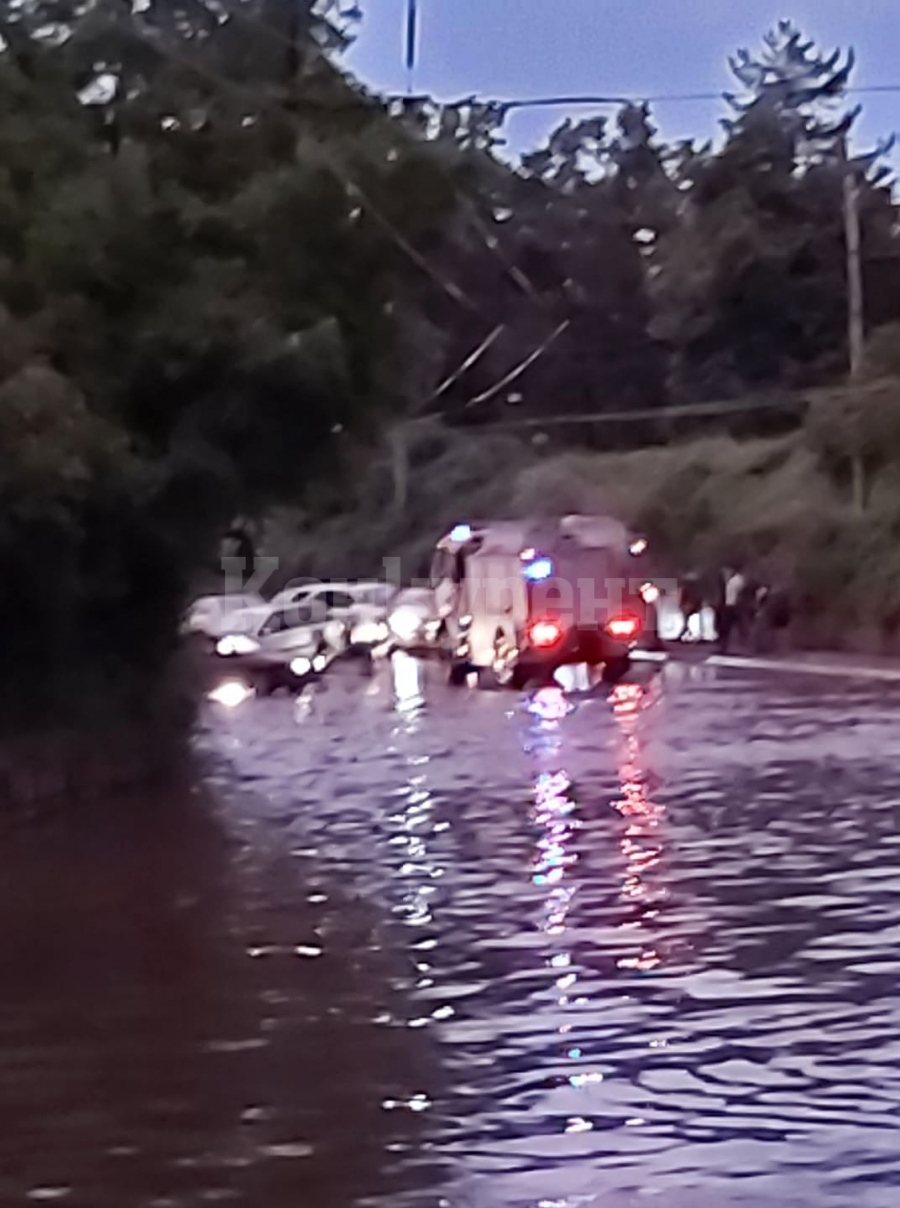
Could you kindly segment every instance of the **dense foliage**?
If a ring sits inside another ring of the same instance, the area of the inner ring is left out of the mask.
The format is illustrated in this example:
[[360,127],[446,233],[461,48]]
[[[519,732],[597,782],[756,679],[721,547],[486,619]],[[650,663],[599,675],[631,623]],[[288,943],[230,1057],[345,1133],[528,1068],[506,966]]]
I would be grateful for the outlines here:
[[[0,549],[5,569],[0,632],[6,698],[40,706],[72,698],[69,685],[143,689],[172,650],[184,596],[232,517],[316,499],[319,510],[337,511],[366,454],[396,422],[438,413],[455,426],[582,412],[618,412],[834,382],[845,373],[845,288],[841,181],[852,114],[841,100],[853,62],[823,58],[787,24],[774,31],[762,56],[740,55],[733,64],[741,86],[721,145],[662,144],[646,106],[629,105],[615,118],[566,123],[514,169],[499,153],[503,113],[490,107],[385,102],[340,73],[338,55],[356,19],[336,2],[260,0],[24,0],[0,0]],[[859,161],[869,327],[900,322],[900,244],[892,195],[874,156]],[[628,429],[613,428],[602,439],[628,440]]]
[[[236,512],[255,513],[276,499],[298,499],[311,477],[329,473],[343,431],[374,432],[379,416],[403,406],[401,353],[409,334],[401,321],[404,295],[420,271],[381,223],[398,224],[413,243],[426,240],[453,216],[452,174],[433,166],[434,151],[405,143],[403,156],[389,154],[396,139],[381,110],[346,84],[319,47],[337,42],[341,33],[308,5],[244,4],[233,21],[203,3],[174,5],[161,0],[134,12],[116,0],[92,4],[42,3],[0,6],[0,411],[1,550],[5,568],[0,645],[7,695],[24,704],[70,699],[61,684],[145,687],[148,671],[166,664],[190,577],[215,552],[217,536]],[[357,186],[381,216],[361,208]]]

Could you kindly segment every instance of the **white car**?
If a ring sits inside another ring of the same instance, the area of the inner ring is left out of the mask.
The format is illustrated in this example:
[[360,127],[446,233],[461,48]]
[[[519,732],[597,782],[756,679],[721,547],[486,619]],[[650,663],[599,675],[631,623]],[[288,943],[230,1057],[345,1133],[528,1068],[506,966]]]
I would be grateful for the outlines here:
[[281,607],[308,606],[318,620],[328,619],[344,622],[345,628],[346,644],[357,649],[371,649],[387,636],[386,620],[390,601],[395,591],[390,585],[376,581],[357,582],[331,582],[306,584],[286,589],[274,597],[272,603]]
[[361,608],[385,611],[395,590],[391,585],[375,581],[353,582],[316,582],[291,586],[278,593],[272,600],[273,605],[281,606],[298,603],[310,603],[333,616],[350,616],[355,610]]
[[238,623],[232,631],[221,636],[215,644],[221,670],[237,668],[265,692],[273,691],[279,687],[292,687],[303,681],[305,677],[322,672],[344,648],[346,627],[341,621],[333,619],[320,622],[309,605],[300,603],[237,614]]
[[189,607],[182,623],[182,633],[189,635],[199,635],[212,639],[217,639],[234,628],[237,616],[258,613],[266,608],[265,602],[261,596],[255,593],[232,593],[228,594],[204,596],[198,599]]

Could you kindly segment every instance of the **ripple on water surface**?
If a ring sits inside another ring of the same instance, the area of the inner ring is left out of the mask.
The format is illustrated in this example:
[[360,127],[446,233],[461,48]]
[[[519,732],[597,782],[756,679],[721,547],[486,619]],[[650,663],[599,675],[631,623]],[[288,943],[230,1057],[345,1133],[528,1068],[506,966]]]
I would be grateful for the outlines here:
[[894,760],[897,700],[888,690],[737,677],[675,667],[668,675],[594,699],[452,692],[435,683],[398,710],[388,682],[334,678],[299,703],[255,700],[230,714],[211,713],[199,741],[211,757],[212,811],[198,801],[81,835],[16,837],[0,899],[13,926],[0,942],[9,985],[0,1014],[0,1202],[129,1207],[226,1202],[272,1208],[450,1204],[452,1208],[723,1205],[894,1208],[900,1200],[897,1130],[900,1107],[900,765]]
[[[452,1204],[636,1204],[661,1195],[666,1203],[717,1204],[893,1204],[900,1193],[895,1147],[900,1101],[900,998],[898,994],[900,769],[892,760],[897,700],[890,693],[769,681],[756,683],[708,675],[619,687],[608,700],[569,701],[553,690],[519,703],[508,697],[430,695],[426,708],[397,719],[376,694],[354,701],[349,759],[323,764],[320,751],[334,725],[344,734],[348,715],[325,703],[291,764],[315,779],[315,807],[276,770],[267,781],[261,812],[314,843],[316,872],[336,864],[395,921],[390,934],[413,964],[407,1026],[427,1031],[441,1047],[428,1116]],[[284,713],[271,731],[247,719],[245,758],[262,765],[283,745]]]

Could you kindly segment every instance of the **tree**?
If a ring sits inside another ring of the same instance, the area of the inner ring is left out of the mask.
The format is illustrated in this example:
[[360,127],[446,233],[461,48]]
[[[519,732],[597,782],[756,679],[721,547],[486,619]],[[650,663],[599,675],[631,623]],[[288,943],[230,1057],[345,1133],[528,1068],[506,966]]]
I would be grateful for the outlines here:
[[0,68],[0,310],[5,340],[0,359],[1,492],[5,509],[0,541],[7,587],[0,611],[16,620],[0,636],[8,673],[0,711],[12,701],[41,713],[65,703],[72,680],[140,701],[176,646],[177,619],[196,571],[214,555],[220,533],[236,513],[259,514],[277,501],[298,501],[340,463],[342,442],[376,433],[384,416],[405,406],[404,383],[393,375],[403,301],[423,290],[418,250],[444,228],[456,202],[433,148],[420,147],[390,124],[382,108],[344,79],[320,48],[334,37],[311,3],[296,7],[300,19],[285,27],[283,5],[233,3],[224,21],[202,4],[178,6],[159,0],[141,13],[102,1],[90,8],[63,3],[0,9],[6,22]]
[[743,96],[726,93],[726,98],[736,117],[724,120],[725,129],[732,137],[758,123],[769,125],[774,121],[790,140],[794,156],[804,167],[839,157],[861,107],[846,110],[845,93],[856,60],[851,49],[842,62],[839,49],[827,57],[788,20],[783,20],[765,36],[762,52],[755,56],[744,48],[728,61],[732,72],[746,91]]
[[[672,390],[679,397],[726,397],[750,389],[766,390],[824,382],[843,372],[846,361],[846,288],[843,207],[844,146],[857,112],[841,102],[854,62],[852,54],[823,56],[788,22],[766,37],[763,53],[755,57],[742,50],[731,64],[746,94],[729,98],[734,116],[726,121],[727,140],[721,150],[694,163],[681,224],[658,250],[655,329],[671,348]],[[861,214],[865,255],[877,263],[896,254],[896,235],[887,228],[886,214],[895,212],[874,155],[851,163],[861,180]],[[880,288],[872,291],[879,322],[891,321],[900,298],[884,273]]]
[[615,155],[625,148],[610,140],[605,120],[599,117],[574,124],[567,121],[551,135],[546,146],[524,157],[519,172],[509,172],[488,150],[471,148],[463,157],[467,169],[457,178],[460,216],[453,242],[446,244],[445,270],[478,305],[467,311],[440,298],[428,312],[434,329],[444,333],[440,380],[448,378],[487,337],[492,343],[452,389],[441,396],[440,406],[462,422],[621,409],[635,403],[650,407],[661,400],[662,373],[659,355],[647,335],[649,314],[641,246],[634,238],[635,214],[624,211],[610,185],[616,170]]
[[[423,98],[387,103],[342,75],[335,57],[350,31],[342,4],[264,0],[152,0],[137,10],[116,0],[34,0],[0,5],[0,430],[0,489],[4,506],[0,535],[11,628],[40,669],[15,694],[59,698],[62,673],[122,686],[134,674],[138,697],[174,646],[177,617],[197,568],[213,559],[221,533],[235,515],[259,516],[275,505],[298,505],[317,515],[340,509],[349,476],[396,423],[438,412],[458,426],[575,412],[599,413],[829,380],[843,372],[844,292],[838,147],[847,123],[830,109],[849,73],[849,62],[820,56],[790,28],[779,29],[759,59],[736,59],[742,86],[723,147],[660,144],[647,105],[626,105],[614,120],[567,121],[516,168],[499,157],[505,108],[468,99],[448,109]],[[865,175],[861,206],[871,317],[884,325],[900,319],[895,206],[873,162]],[[559,438],[577,442],[586,433],[566,428]]]

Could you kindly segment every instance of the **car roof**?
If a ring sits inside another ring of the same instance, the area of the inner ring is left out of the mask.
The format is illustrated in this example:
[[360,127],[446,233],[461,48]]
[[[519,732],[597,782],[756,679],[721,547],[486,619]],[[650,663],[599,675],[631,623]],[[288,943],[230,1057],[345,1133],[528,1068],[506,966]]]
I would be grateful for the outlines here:
[[263,602],[262,598],[258,593],[252,592],[236,592],[230,593],[209,594],[199,597],[193,602],[192,607],[196,607],[200,605],[223,604],[228,604],[237,602],[250,600]]
[[434,589],[428,586],[415,585],[411,586],[401,587],[395,592],[393,600],[408,599],[426,599],[433,600],[435,597]]
[[337,580],[302,584],[294,587],[289,586],[279,591],[273,599],[286,599],[300,595],[311,594],[323,591],[341,591],[351,595],[366,591],[372,591],[378,589],[391,590],[391,585],[376,580],[366,581],[343,581]]

